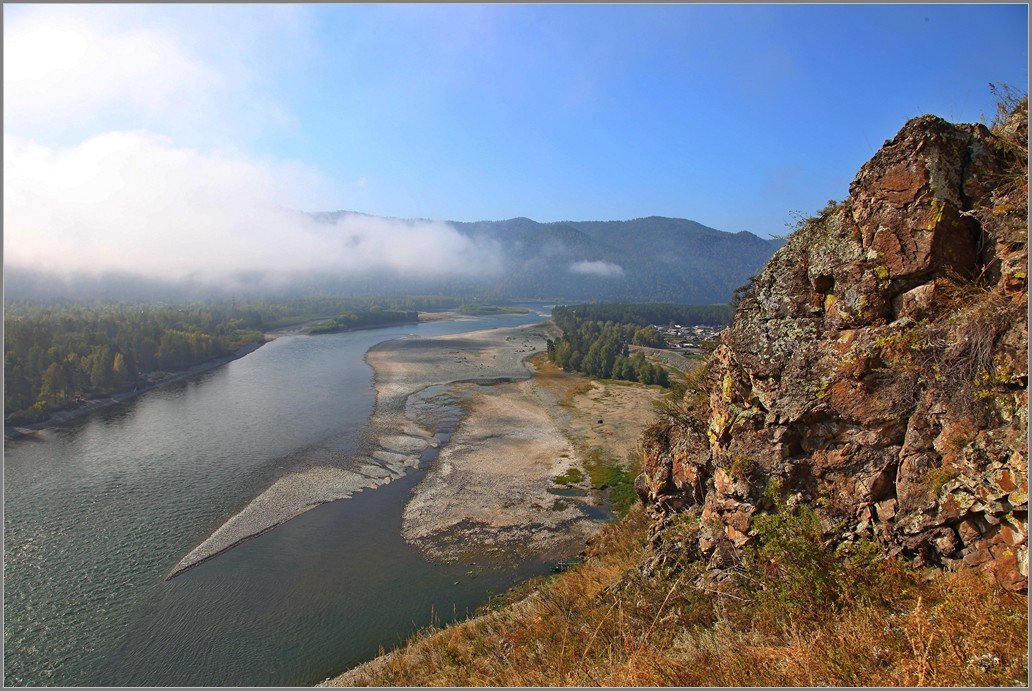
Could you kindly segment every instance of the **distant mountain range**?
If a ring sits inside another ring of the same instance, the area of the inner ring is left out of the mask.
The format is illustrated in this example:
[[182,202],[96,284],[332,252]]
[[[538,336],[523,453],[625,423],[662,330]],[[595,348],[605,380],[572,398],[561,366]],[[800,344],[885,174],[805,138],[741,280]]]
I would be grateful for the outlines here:
[[[176,279],[149,278],[129,271],[65,275],[5,264],[4,278],[5,300],[61,300],[65,299],[171,301],[256,296],[275,297],[317,295],[365,296],[444,295],[479,301],[538,300],[561,302],[607,301],[668,302],[703,304],[727,303],[733,292],[761,268],[784,241],[763,239],[749,232],[725,233],[690,220],[655,216],[625,221],[571,221],[544,223],[521,217],[502,221],[454,222],[448,224],[492,258],[490,271],[397,271],[381,266],[362,271],[353,269],[300,271],[278,276],[259,270],[230,274],[218,280],[199,276]],[[389,219],[346,211],[306,214],[318,222],[325,237],[343,243],[358,242],[351,234],[358,225],[373,228],[417,224],[416,220]],[[407,251],[382,239],[380,251],[387,254]],[[365,240],[376,241],[377,230],[366,230]],[[436,232],[451,232],[441,223],[435,223]]]
[[[707,304],[729,302],[734,289],[746,283],[785,241],[764,239],[749,232],[726,233],[686,219],[653,216],[625,221],[567,221],[542,223],[523,217],[499,221],[450,222],[460,233],[474,239],[495,241],[503,248],[504,268],[502,275],[474,282],[456,280],[451,287],[462,293],[473,291],[489,299],[515,298],[573,300],[616,300]],[[317,219],[331,223],[354,212],[339,211],[313,214]]]

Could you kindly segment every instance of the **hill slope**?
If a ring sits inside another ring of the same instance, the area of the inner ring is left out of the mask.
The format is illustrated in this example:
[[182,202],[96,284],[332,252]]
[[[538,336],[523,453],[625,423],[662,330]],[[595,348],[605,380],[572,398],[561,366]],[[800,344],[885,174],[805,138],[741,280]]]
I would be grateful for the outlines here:
[[[684,219],[650,217],[625,221],[588,221],[541,223],[522,217],[499,221],[450,222],[462,234],[478,240],[495,242],[501,247],[504,267],[502,274],[479,282],[456,283],[451,289],[478,291],[488,298],[510,298],[580,300],[611,300],[708,304],[729,302],[732,292],[747,281],[770,257],[783,241],[763,239],[744,231],[733,235]],[[332,223],[351,212],[338,211],[315,214],[318,219]]]

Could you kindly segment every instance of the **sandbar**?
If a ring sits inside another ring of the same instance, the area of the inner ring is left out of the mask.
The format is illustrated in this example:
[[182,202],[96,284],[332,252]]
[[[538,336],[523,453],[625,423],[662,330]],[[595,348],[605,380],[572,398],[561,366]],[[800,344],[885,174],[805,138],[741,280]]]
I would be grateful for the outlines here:
[[464,413],[462,396],[447,388],[459,382],[489,384],[530,378],[531,374],[523,360],[544,349],[546,330],[530,325],[427,338],[406,337],[380,343],[367,351],[366,360],[375,371],[376,403],[363,447],[353,456],[331,461],[323,460],[289,470],[179,561],[169,574],[168,579],[246,540],[260,534],[323,503],[349,498],[357,492],[379,487],[419,467],[424,451],[440,446],[440,429],[452,430]]

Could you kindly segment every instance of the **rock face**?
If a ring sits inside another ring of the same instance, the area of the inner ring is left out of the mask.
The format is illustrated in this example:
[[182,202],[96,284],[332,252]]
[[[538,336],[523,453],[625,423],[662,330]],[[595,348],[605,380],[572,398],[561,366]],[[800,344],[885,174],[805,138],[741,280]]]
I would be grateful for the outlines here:
[[1027,588],[1027,106],[1022,106],[1001,126],[955,125],[930,115],[913,119],[858,172],[847,199],[806,222],[741,293],[733,325],[725,331],[709,365],[708,402],[703,411],[653,426],[645,433],[644,464],[636,488],[654,519],[654,541],[662,545],[662,527],[672,513],[700,506],[703,525],[698,547],[715,570],[728,565],[754,540],[753,517],[771,508],[765,494],[773,481],[793,502],[806,501],[820,514],[829,541],[871,539],[924,565],[991,568],[1005,588]]

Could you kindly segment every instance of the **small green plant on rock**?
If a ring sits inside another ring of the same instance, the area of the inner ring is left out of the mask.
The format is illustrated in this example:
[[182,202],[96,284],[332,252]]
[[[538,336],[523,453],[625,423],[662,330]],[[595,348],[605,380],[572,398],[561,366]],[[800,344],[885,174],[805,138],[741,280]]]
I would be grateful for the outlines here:
[[934,496],[938,496],[946,484],[957,478],[958,474],[957,470],[949,466],[945,465],[941,467],[929,469],[926,473],[924,477],[930,492]]
[[762,469],[761,465],[756,459],[746,456],[738,456],[733,459],[729,469],[733,478],[748,482],[757,479]]

